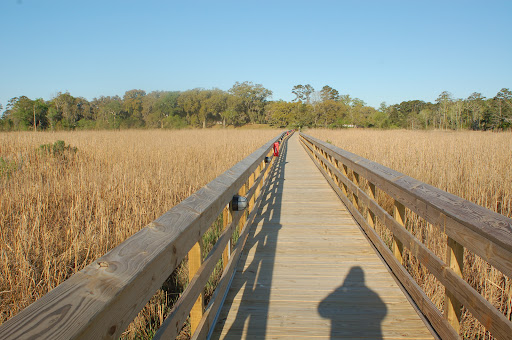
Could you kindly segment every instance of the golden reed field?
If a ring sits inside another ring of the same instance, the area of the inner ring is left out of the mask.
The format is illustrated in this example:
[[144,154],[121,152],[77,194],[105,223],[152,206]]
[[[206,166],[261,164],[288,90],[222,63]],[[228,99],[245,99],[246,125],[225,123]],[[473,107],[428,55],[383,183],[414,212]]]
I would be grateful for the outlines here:
[[[279,134],[280,130],[228,130],[137,131],[93,131],[45,133],[19,132],[0,133],[0,324],[11,317],[67,278],[127,238],[272,138]],[[307,130],[309,134],[512,218],[512,134],[487,132],[387,131],[346,129],[342,130]],[[464,278],[510,318],[512,309],[511,293],[512,283],[509,279],[477,257],[466,251]],[[147,338],[162,321],[169,309],[168,296],[160,290],[124,333],[123,338]],[[408,211],[407,227],[437,255],[444,259],[446,236]],[[406,253],[407,268],[440,309],[444,302],[444,288],[413,258]],[[473,339],[491,338],[466,310],[461,331],[464,338]],[[41,144],[54,143],[62,139],[67,146],[55,151],[50,147],[41,150]],[[384,240],[390,243],[391,235],[379,224],[377,228]],[[392,204],[388,197],[379,197],[380,202],[389,199],[389,211]]]
[[[386,131],[357,129],[329,130],[318,129],[305,131],[305,133],[398,171],[511,218],[512,215],[512,134],[508,132],[499,133],[468,131],[403,131],[392,130]],[[464,261],[464,279],[511,320],[512,306],[512,280],[466,250]],[[445,259],[446,235],[417,217],[414,213],[407,211],[407,228],[420,240],[442,259]],[[444,299],[444,287],[423,267],[406,252],[407,269],[436,305],[442,310]],[[461,330],[462,337],[466,339],[490,339],[490,336],[468,311],[464,311]],[[378,223],[377,230],[390,247],[392,235]],[[387,201],[387,211],[392,212],[392,199],[381,191],[378,198],[381,203]]]
[[[0,323],[11,317],[79,270],[117,245],[271,139],[279,134],[278,130],[230,130],[135,131],[93,131],[45,133],[22,132],[0,133],[0,309]],[[124,334],[128,338],[146,336],[146,319],[140,315]],[[145,317],[161,323],[164,305],[156,302],[146,306]],[[40,148],[42,144],[54,143],[62,139],[68,147],[54,153],[51,148],[47,151]]]

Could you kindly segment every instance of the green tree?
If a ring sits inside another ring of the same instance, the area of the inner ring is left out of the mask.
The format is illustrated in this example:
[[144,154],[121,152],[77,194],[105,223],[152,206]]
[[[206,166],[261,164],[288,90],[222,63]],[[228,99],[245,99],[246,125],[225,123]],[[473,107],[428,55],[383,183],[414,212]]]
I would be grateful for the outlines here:
[[48,120],[47,116],[48,110],[49,108],[47,104],[42,98],[39,98],[33,101],[33,118],[32,124],[34,127],[35,131],[37,126],[40,129],[46,129],[48,126]]
[[326,101],[330,100],[337,101],[339,100],[339,92],[336,90],[327,85],[325,85],[320,92],[320,96],[322,101]]
[[512,92],[506,88],[502,88],[493,99],[494,106],[498,117],[499,124],[499,128],[503,129],[511,127],[512,123]]
[[374,111],[374,112],[368,119],[368,126],[370,127],[383,128],[388,128],[390,124],[389,120],[388,111],[388,107],[386,103],[382,102],[379,107],[379,109]]
[[314,122],[314,126],[319,126],[328,127],[340,121],[345,121],[350,110],[344,103],[330,99],[331,100],[325,100],[321,102],[316,104],[315,109]]
[[3,119],[6,123],[8,125],[17,130],[42,129],[46,129],[48,121],[47,119],[48,105],[43,99],[39,98],[35,100],[32,100],[25,96],[15,97],[10,99],[6,107],[6,111],[4,112]]
[[201,108],[201,99],[200,97],[202,89],[197,88],[195,89],[189,90],[182,92],[178,98],[178,104],[186,114],[186,120],[188,124],[193,124],[198,121],[198,115]]
[[267,122],[272,125],[278,127],[283,128],[291,124],[294,120],[294,112],[296,105],[295,103],[291,103],[280,100],[281,101],[272,102],[267,105],[266,110],[266,114]]
[[352,97],[351,99],[350,95],[346,94],[347,95],[340,95],[339,97],[339,101],[341,101],[344,105],[349,106],[350,106],[352,102]]
[[265,119],[265,106],[269,97],[272,95],[272,91],[265,88],[260,84],[254,84],[251,82],[246,81],[242,83],[236,82],[228,92],[234,96],[236,100],[233,100],[233,107],[236,113],[240,116],[239,121],[243,121],[253,123],[263,123]]
[[126,113],[127,124],[130,128],[130,126],[140,126],[144,124],[144,121],[142,113],[143,107],[143,100],[146,95],[145,91],[138,89],[134,89],[132,90],[126,91],[123,97],[123,109]]
[[243,108],[242,99],[230,93],[226,93],[226,99],[227,105],[226,110],[221,113],[222,118],[224,127],[229,124],[237,126],[242,124],[246,122],[245,118],[245,114],[243,114]]
[[161,97],[164,93],[163,91],[154,91],[149,93],[142,97],[142,108],[141,112],[142,118],[145,122],[147,125],[147,120],[148,116],[149,116],[155,112],[155,106],[157,102]]
[[225,126],[225,119],[222,115],[228,110],[228,97],[226,93],[218,88],[215,88],[211,90],[205,91],[204,98],[201,103],[201,107],[200,114],[203,124],[203,128],[207,127],[206,126],[206,121],[208,117],[216,119],[223,119],[223,126]]
[[301,129],[305,127],[309,127],[313,125],[314,117],[314,113],[312,105],[306,104],[299,102],[294,102],[293,107],[292,113],[293,119],[291,123],[293,127]]
[[443,91],[438,97],[436,100],[437,105],[437,109],[439,113],[439,117],[440,121],[439,127],[444,127],[442,128],[447,129],[449,125],[449,110],[450,106],[453,101],[451,93],[447,91]]
[[173,91],[171,92],[165,92],[157,101],[154,106],[154,111],[152,115],[156,118],[156,121],[160,123],[160,127],[164,127],[166,120],[168,127],[182,127],[184,123],[182,120],[182,112],[179,108],[178,103],[178,98],[180,95],[180,91]]
[[486,104],[485,101],[485,97],[480,93],[474,92],[466,99],[467,105],[466,104],[467,116],[471,121],[470,126],[473,130],[481,130],[481,123]]
[[94,109],[96,118],[96,128],[112,128],[116,129],[120,128],[122,120],[126,119],[126,115],[122,108],[122,99],[118,96],[102,96],[98,98],[94,98],[91,104]]
[[59,92],[56,97],[51,100],[50,105],[56,109],[55,117],[61,117],[60,123],[62,127],[72,129],[76,127],[77,123],[81,118],[81,104],[80,106],[81,99],[73,97],[69,92],[63,93]]
[[12,122],[14,129],[27,130],[32,125],[33,115],[33,101],[25,96],[11,98],[8,102],[4,115],[8,117]]
[[483,113],[481,122],[481,126],[483,130],[494,130],[498,128],[500,124],[499,118],[497,114],[496,113],[495,108],[492,104],[494,104],[495,103],[491,100],[491,105],[488,105],[484,110]]
[[200,108],[198,114],[198,119],[201,124],[202,122],[202,129],[206,128],[206,121],[213,108],[211,104],[213,101],[210,100],[211,96],[212,96],[212,92],[208,90],[203,90],[199,92]]
[[142,100],[142,117],[146,126],[149,127],[158,127],[162,128],[164,124],[164,120],[168,117],[179,113],[177,99],[180,93],[177,91],[172,92],[166,91],[154,91],[144,96]]
[[304,85],[298,84],[300,85],[295,85],[292,89],[292,93],[297,97],[293,99],[294,102],[309,103],[310,103],[310,99],[312,94],[314,93],[314,89],[310,84]]

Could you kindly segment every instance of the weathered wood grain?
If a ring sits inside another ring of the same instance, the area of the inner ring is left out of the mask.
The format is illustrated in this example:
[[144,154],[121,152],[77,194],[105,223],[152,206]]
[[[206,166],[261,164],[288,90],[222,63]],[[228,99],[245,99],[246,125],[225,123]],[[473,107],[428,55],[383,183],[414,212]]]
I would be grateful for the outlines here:
[[[221,258],[234,230],[235,230],[242,215],[242,212],[234,212],[232,221],[219,237],[216,243],[206,258],[203,264],[195,270],[194,274],[187,287],[173,307],[169,315],[159,329],[154,339],[160,339],[175,338],[179,333],[190,312],[191,318],[194,311],[196,297],[201,296],[204,288],[217,262]],[[201,307],[201,313],[198,319],[194,321],[194,327],[192,332],[192,319],[191,322],[191,331],[193,334],[199,325],[203,315],[202,304]]]
[[[462,245],[459,244],[455,241],[449,237],[447,238],[446,257],[446,263],[458,276],[462,278],[463,268],[464,249]],[[455,330],[459,333],[460,327],[461,315],[462,309],[462,305],[454,296],[448,288],[445,293],[445,303],[444,308],[445,312],[445,316]]]
[[[202,242],[198,241],[191,249],[188,254],[188,261],[189,281],[194,277],[201,266],[202,262]],[[204,303],[202,286],[201,289],[198,293],[194,303],[190,311],[190,317],[191,333],[195,332],[196,329],[203,314],[203,307]],[[188,287],[192,287],[191,286],[190,281]]]
[[[229,285],[245,245],[249,231],[249,227],[253,222],[259,210],[259,206],[263,200],[264,195],[260,194],[260,190],[266,190],[269,180],[266,174],[270,169],[275,168],[277,161],[262,167],[263,171],[260,171],[256,183],[249,191],[250,196],[258,194],[254,204],[254,208],[251,212],[241,232],[233,253],[221,277],[220,281],[202,318],[195,333],[193,333],[191,339],[206,339],[208,335],[214,326],[218,311],[222,306],[226,290],[229,289]],[[285,138],[282,151],[286,150],[286,141],[291,135]],[[173,338],[173,336],[162,336],[162,338]],[[237,223],[233,222],[232,227],[234,229]]]
[[[194,311],[197,305],[192,303],[198,295],[201,298],[203,290],[207,282],[219,259],[224,256],[226,252],[226,248],[229,244],[232,234],[239,225],[245,219],[246,211],[240,211],[234,212],[230,209],[223,209],[223,218],[229,216],[231,221],[224,229],[222,233],[206,258],[202,266],[194,269],[192,277],[189,284],[173,307],[170,314],[161,326],[155,336],[156,339],[160,339],[175,338],[179,333],[190,311],[191,334],[194,334],[199,327],[199,334],[204,324],[200,322],[203,316],[202,304],[201,303],[200,316],[198,311]],[[252,186],[246,194],[247,199],[254,202],[255,195],[260,182],[264,177],[261,172],[255,180],[251,182]],[[252,221],[258,210],[257,207],[250,212],[248,221]],[[245,227],[249,222],[243,222]],[[257,202],[261,201],[263,197],[260,197]],[[226,266],[228,262],[227,257],[225,262]],[[268,168],[272,164],[266,164]],[[243,239],[239,239],[239,244],[242,240]]]
[[[368,223],[371,227],[375,229],[376,223],[376,218],[374,213],[371,209],[367,209],[367,219]],[[369,196],[370,200],[376,201],[377,196],[376,192],[376,188],[374,184],[370,182],[368,183],[369,189]],[[337,186],[339,186],[340,181],[337,176],[333,177],[335,178]]]
[[[367,235],[398,279],[413,299],[419,308],[431,323],[436,331],[442,339],[459,339],[458,335],[447,321],[443,317],[441,313],[427,296],[397,259],[389,248],[384,243],[373,228],[368,224],[366,220],[357,209],[353,206],[351,201],[329,176],[323,172],[322,173],[329,183]],[[402,237],[401,232],[407,232],[397,221],[381,208],[384,213],[389,217],[390,225],[397,224],[396,232],[398,237]],[[375,202],[373,208],[371,204],[372,200],[366,201],[367,196],[360,190],[358,193],[361,201],[364,199],[368,205],[370,209],[375,208],[374,212],[379,219],[378,208],[380,208]],[[341,180],[346,179],[348,186],[351,182],[354,187],[354,192],[356,192],[355,185],[339,171],[339,177]],[[307,144],[302,144],[312,153],[314,153],[313,149]],[[321,171],[322,167],[315,161],[315,157],[311,156],[317,166]]]
[[[247,240],[241,260],[212,338],[273,338],[287,336],[314,338],[329,337],[331,333],[340,335],[336,321],[320,316],[319,308],[327,314],[340,310],[339,316],[358,315],[351,321],[364,322],[366,326],[356,330],[350,324],[346,329],[346,337],[351,339],[370,335],[385,339],[398,335],[402,338],[433,338],[405,297],[354,221],[350,219],[336,196],[311,162],[297,140],[292,138],[289,143],[285,161],[271,176],[272,181],[260,209],[261,213],[254,222]],[[380,324],[383,336],[378,336],[379,330],[369,331],[368,320],[385,314],[389,315]],[[358,266],[366,275],[363,285],[360,278],[354,281],[348,274],[352,269],[359,270]],[[371,298],[373,293],[383,300],[383,305]],[[351,292],[342,297],[343,288]]]
[[[225,230],[232,221],[233,217],[232,214],[233,212],[229,209],[229,205],[226,205],[226,206],[223,211],[223,230]],[[222,258],[223,262],[223,267],[225,271],[227,264],[229,260],[231,249],[231,240],[229,240],[223,252]]]
[[[405,206],[398,201],[394,200],[394,204],[393,211],[394,218],[398,223],[400,225],[404,228],[405,224]],[[403,244],[401,240],[395,235],[393,235],[393,239],[392,248],[393,253],[399,262],[403,265]],[[356,208],[357,210],[357,205]]]
[[[495,308],[468,284],[461,277],[461,268],[457,268],[458,264],[454,264],[452,269],[429,250],[411,234],[403,228],[400,219],[393,218],[382,208],[364,192],[358,188],[342,173],[336,170],[334,166],[325,158],[318,154],[314,158],[326,165],[338,179],[352,189],[359,197],[393,233],[395,238],[400,242],[403,242],[413,255],[418,258],[437,279],[445,286],[448,293],[455,303],[458,303],[457,299],[464,304],[479,321],[489,326],[489,331],[500,338],[506,334],[512,334],[512,323],[500,312]],[[339,194],[342,194],[335,182],[324,172],[324,175],[332,185],[336,186]],[[458,261],[461,262],[463,251],[459,249],[457,253]],[[359,213],[355,207],[351,205],[350,209]],[[306,145],[311,152],[316,152],[307,145]]]
[[346,165],[386,192],[392,197],[422,217],[427,221],[443,230],[450,237],[471,251],[480,256],[506,275],[512,278],[512,220],[482,207],[386,167],[307,135],[301,134],[302,137],[310,143],[315,143],[336,160]]

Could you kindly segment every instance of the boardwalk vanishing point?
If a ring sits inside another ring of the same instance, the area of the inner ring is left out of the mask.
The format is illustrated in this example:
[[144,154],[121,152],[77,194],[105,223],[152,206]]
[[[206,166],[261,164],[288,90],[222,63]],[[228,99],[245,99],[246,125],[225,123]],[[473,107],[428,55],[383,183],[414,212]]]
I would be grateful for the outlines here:
[[287,148],[271,176],[271,182],[257,217],[253,224],[233,281],[211,339],[294,339],[298,338],[333,339],[434,339],[433,335],[410,303],[397,283],[358,225],[299,143],[299,136],[296,134],[289,139]]

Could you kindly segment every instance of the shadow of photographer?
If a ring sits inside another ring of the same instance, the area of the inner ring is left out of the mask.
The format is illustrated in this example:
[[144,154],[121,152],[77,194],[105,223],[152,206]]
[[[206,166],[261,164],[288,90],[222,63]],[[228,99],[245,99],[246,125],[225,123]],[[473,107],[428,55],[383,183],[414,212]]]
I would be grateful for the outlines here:
[[354,266],[350,270],[345,279],[343,284],[325,298],[318,306],[318,313],[324,318],[331,320],[331,330],[330,335],[331,339],[342,338],[357,338],[362,337],[376,339],[382,339],[381,323],[387,313],[387,307],[377,294],[365,285],[364,270],[358,266]]

